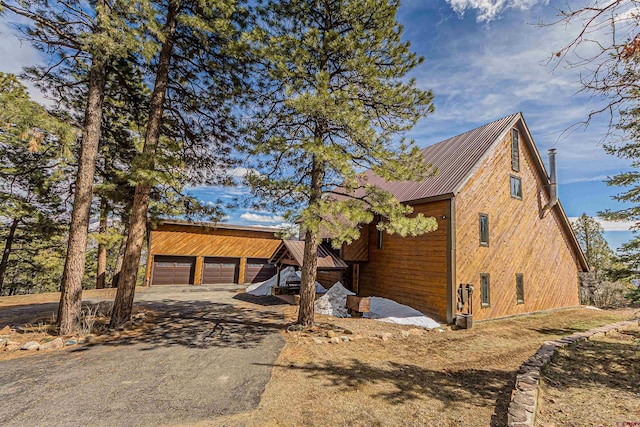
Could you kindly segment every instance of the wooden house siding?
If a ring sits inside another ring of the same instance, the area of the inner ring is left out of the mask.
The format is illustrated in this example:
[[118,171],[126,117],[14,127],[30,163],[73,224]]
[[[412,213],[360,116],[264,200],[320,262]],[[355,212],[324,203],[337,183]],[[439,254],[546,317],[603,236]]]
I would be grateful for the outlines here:
[[378,234],[375,221],[369,225],[368,236],[368,262],[360,265],[359,294],[365,296],[378,296],[391,299],[441,319],[447,318],[447,219],[442,217],[448,213],[449,199],[414,206],[414,214],[422,213],[426,216],[432,216],[437,219],[438,227],[436,231],[415,237],[403,237],[384,233],[382,249],[378,249],[377,242]]
[[[477,170],[456,197],[456,244],[457,254],[456,283],[474,283],[475,289],[473,301],[475,319],[480,320],[555,308],[579,305],[577,271],[582,269],[568,234],[562,224],[558,206],[546,212],[544,218],[540,218],[542,208],[548,201],[548,194],[533,161],[533,154],[524,142],[525,132],[520,131],[519,172],[513,172],[511,165],[511,131],[506,135],[479,165]],[[488,273],[490,278],[490,307],[481,308],[480,273]],[[479,240],[479,217],[480,213],[489,215],[489,246],[481,246]],[[522,200],[511,197],[509,180],[512,175],[522,178]],[[524,291],[524,303],[517,304],[516,277],[517,273],[523,273]]]
[[[239,259],[239,282],[244,284],[244,274],[247,258],[254,258],[269,259],[281,243],[281,239],[272,232],[262,231],[237,230],[187,225],[161,224],[151,231],[150,260],[151,264],[154,255],[196,256],[194,283],[202,284],[203,261],[205,257],[227,257]],[[148,267],[147,276],[147,282],[151,276],[152,269]]]
[[359,238],[349,244],[344,244],[341,251],[341,258],[346,262],[363,262],[368,260],[368,249],[369,229],[368,225],[363,225],[360,231],[361,233]]

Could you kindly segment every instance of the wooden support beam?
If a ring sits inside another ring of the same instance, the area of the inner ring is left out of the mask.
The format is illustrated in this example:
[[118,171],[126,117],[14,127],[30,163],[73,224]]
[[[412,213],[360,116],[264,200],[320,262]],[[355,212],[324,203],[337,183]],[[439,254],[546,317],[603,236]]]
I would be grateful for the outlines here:
[[245,274],[246,270],[247,258],[245,257],[240,257],[238,284],[244,284],[245,282]]
[[198,256],[197,255],[195,264],[194,281],[194,285],[201,285],[202,283],[203,271],[204,261],[204,257],[200,256]]

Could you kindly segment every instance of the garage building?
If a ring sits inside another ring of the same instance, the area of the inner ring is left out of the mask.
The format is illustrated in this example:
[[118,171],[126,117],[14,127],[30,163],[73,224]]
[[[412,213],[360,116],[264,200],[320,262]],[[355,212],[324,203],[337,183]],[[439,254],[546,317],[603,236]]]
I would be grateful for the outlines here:
[[190,285],[232,283],[243,284],[263,281],[276,274],[275,266],[268,262],[282,241],[277,234],[278,230],[262,227],[242,226],[223,224],[200,223],[172,220],[164,220],[151,229],[150,245],[146,279],[146,285]]

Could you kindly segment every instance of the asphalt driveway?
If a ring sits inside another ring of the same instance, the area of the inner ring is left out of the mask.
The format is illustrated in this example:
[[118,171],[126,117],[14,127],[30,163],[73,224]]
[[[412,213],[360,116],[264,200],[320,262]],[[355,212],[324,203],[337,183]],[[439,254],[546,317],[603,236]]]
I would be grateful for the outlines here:
[[135,337],[125,337],[107,342],[78,346],[56,352],[0,362],[0,425],[64,425],[123,426],[187,424],[254,409],[270,377],[271,369],[285,342],[279,331],[284,327],[281,314],[267,307],[249,306],[233,298],[233,288],[157,287],[138,294],[137,302],[160,313],[148,333]]

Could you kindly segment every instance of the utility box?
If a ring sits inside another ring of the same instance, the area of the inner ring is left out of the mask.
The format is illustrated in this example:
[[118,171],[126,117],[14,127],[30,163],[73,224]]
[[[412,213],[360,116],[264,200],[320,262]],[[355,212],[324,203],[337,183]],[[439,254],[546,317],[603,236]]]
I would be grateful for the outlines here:
[[471,314],[458,313],[456,316],[456,325],[460,328],[467,329],[471,329],[473,325],[473,315]]

